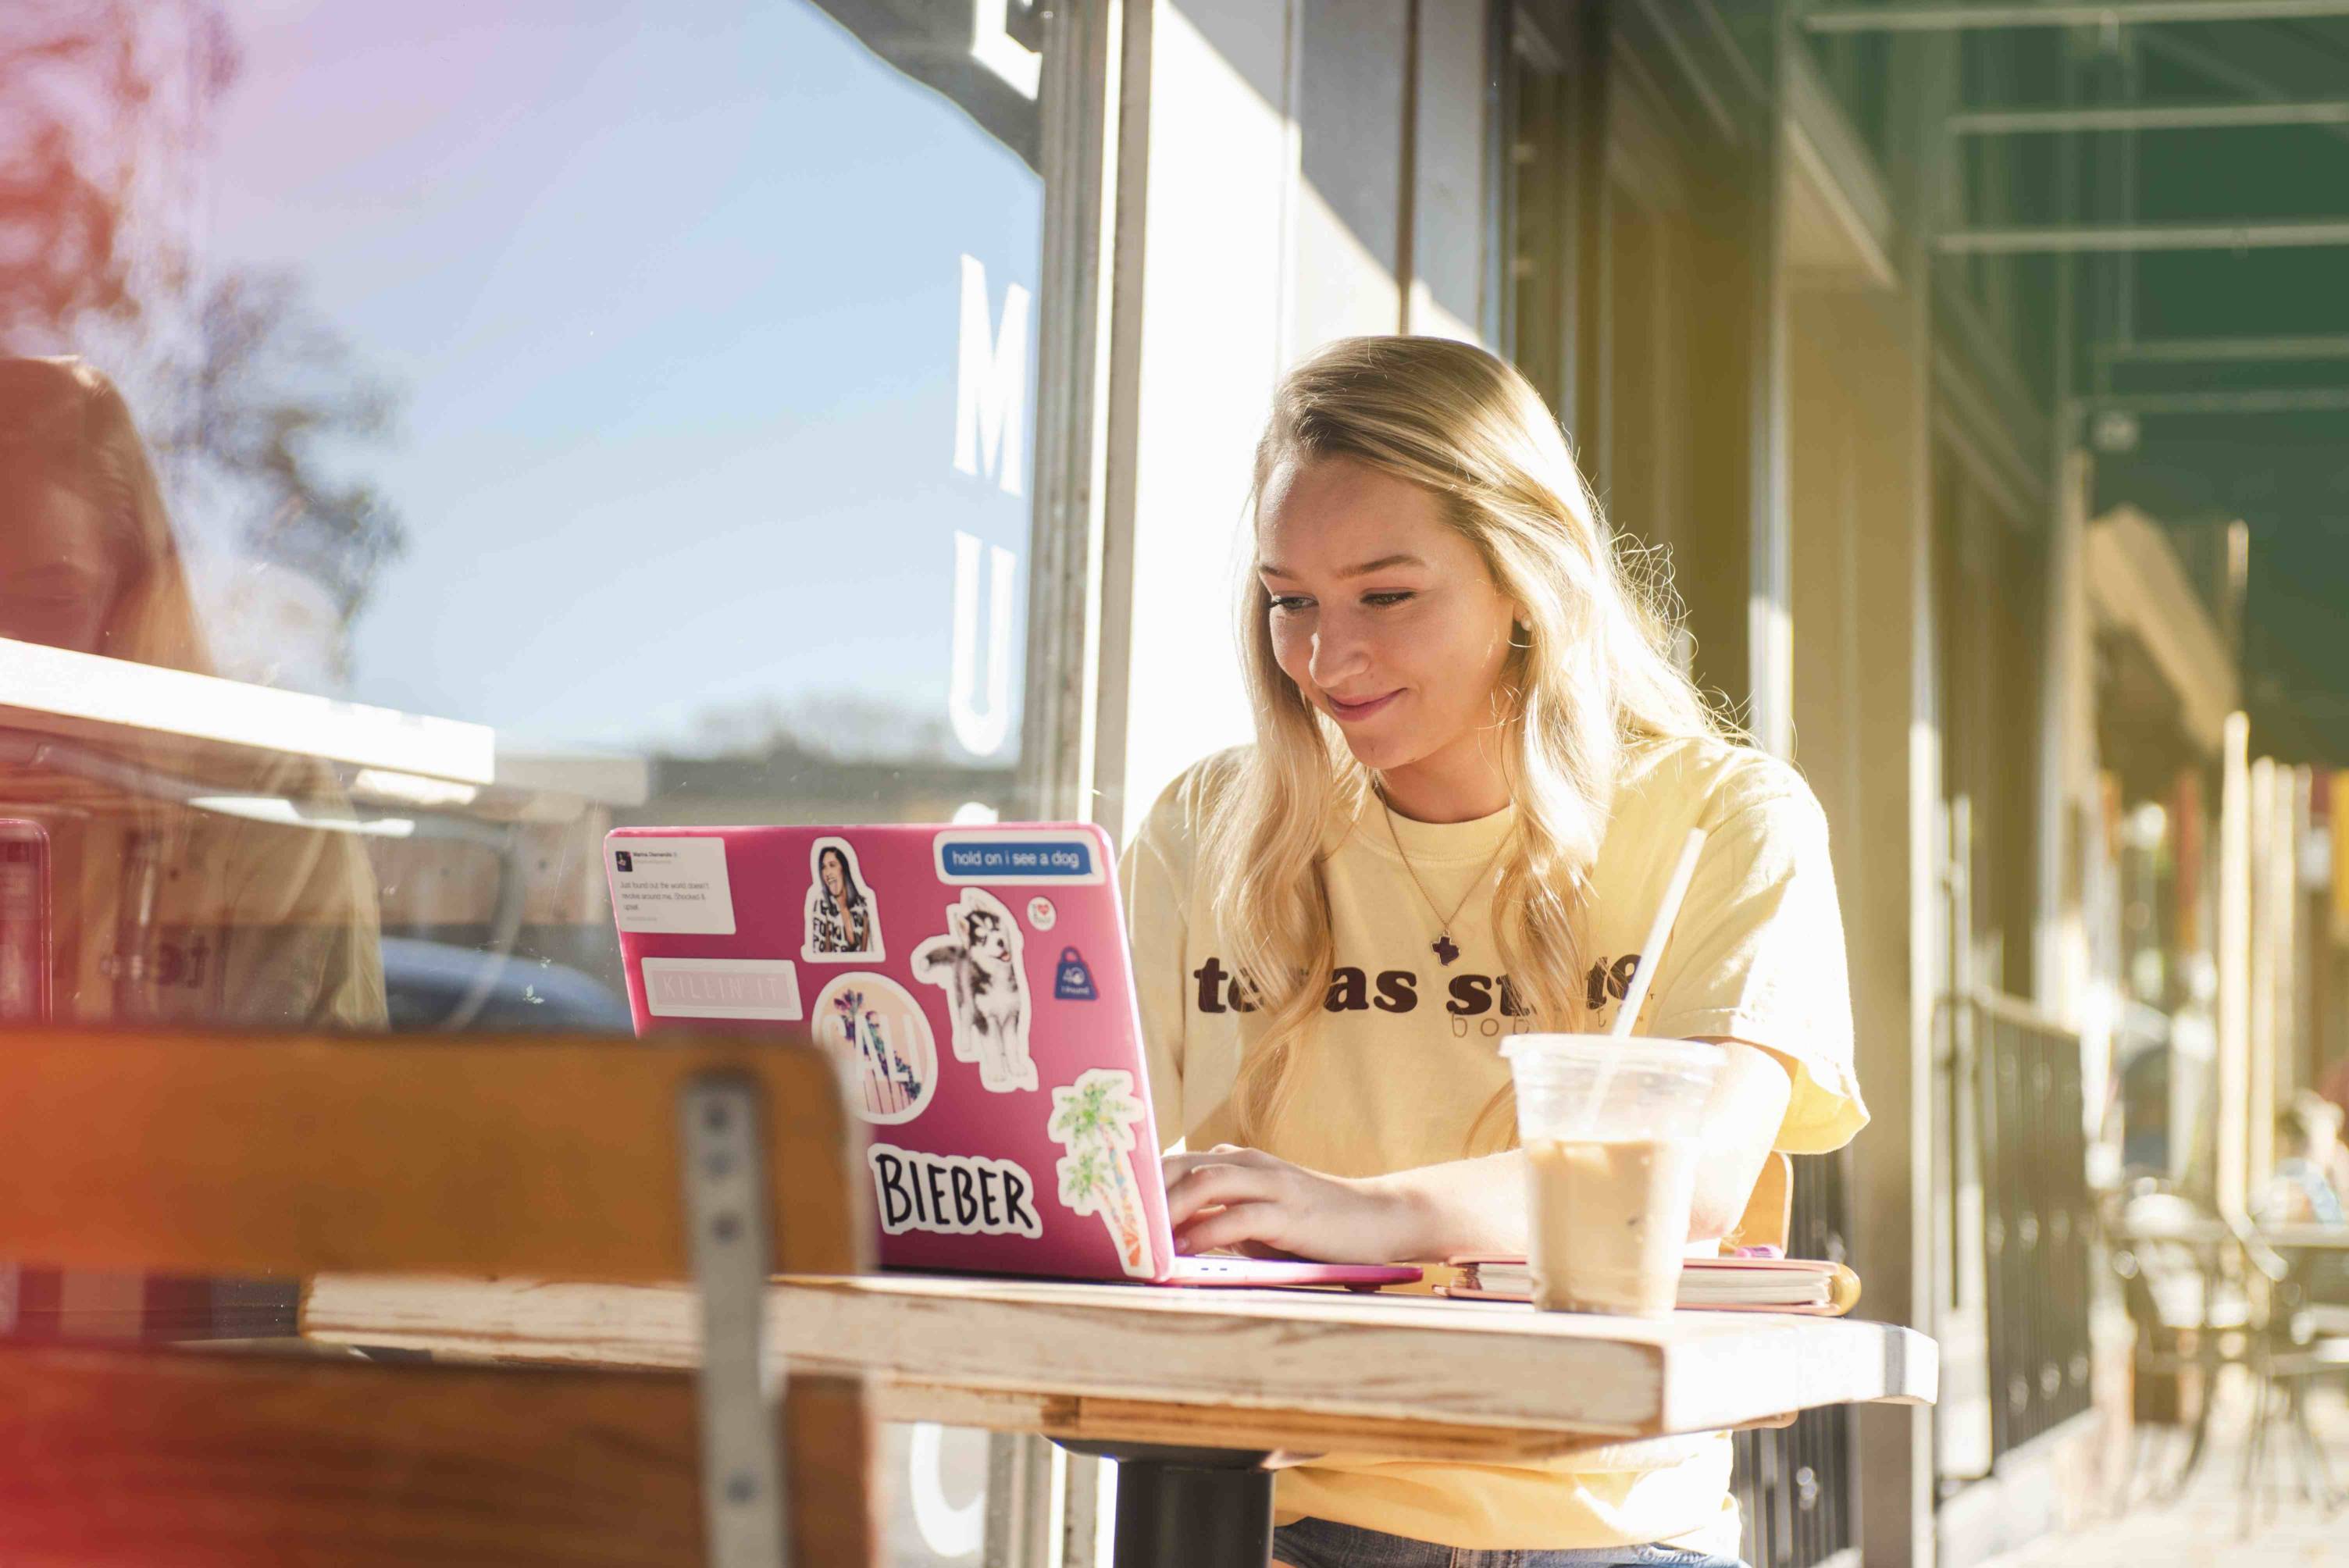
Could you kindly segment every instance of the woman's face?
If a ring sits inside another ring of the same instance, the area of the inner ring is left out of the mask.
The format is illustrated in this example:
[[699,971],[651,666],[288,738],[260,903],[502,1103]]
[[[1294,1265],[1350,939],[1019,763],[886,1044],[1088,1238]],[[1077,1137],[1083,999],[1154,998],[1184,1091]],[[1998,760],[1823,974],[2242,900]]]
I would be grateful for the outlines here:
[[844,897],[846,890],[844,867],[841,858],[836,853],[827,852],[821,858],[822,875],[826,889],[835,900]]
[[1353,756],[1367,767],[1392,774],[1476,743],[1494,717],[1492,696],[1508,656],[1514,606],[1496,586],[1475,546],[1444,521],[1438,499],[1421,488],[1350,459],[1334,459],[1278,467],[1264,489],[1257,542],[1276,658],[1307,700],[1337,722]]
[[0,636],[83,653],[100,652],[108,618],[121,583],[120,567],[107,545],[104,520],[98,508],[69,489],[45,482],[0,497]]

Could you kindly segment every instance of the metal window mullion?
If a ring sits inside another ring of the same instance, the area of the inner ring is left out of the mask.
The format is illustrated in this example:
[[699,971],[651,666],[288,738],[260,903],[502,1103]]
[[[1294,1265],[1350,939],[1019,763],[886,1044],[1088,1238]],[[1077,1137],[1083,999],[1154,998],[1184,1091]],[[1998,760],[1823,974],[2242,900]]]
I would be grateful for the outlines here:
[[2317,335],[2284,336],[2163,338],[2097,344],[2092,351],[2099,361],[2119,364],[2188,364],[2349,358],[2349,335]]
[[2147,415],[2179,414],[2240,415],[2308,413],[2349,411],[2349,387],[2307,387],[2247,388],[2232,391],[2109,394],[2081,399],[2085,407]]
[[2299,101],[2212,104],[2133,104],[2102,107],[1973,108],[1951,113],[1945,125],[1951,134],[1961,136],[2226,129],[2349,124],[2349,100]]
[[1057,1450],[1049,1439],[1032,1433],[990,1432],[988,1438],[988,1471],[984,1558],[987,1568],[1052,1568],[1054,1545],[1050,1504]]
[[1931,244],[1940,253],[2000,255],[2153,251],[2251,250],[2349,246],[2349,217],[2329,216],[2311,219],[2157,224],[2066,224],[1977,228],[1947,231],[1933,237]]
[[1021,810],[1041,818],[1079,820],[1092,817],[1102,656],[1111,365],[1112,280],[1120,191],[1118,136],[1124,0],[1071,0],[1046,22],[1039,161],[1045,190],[1040,269],[1036,422],[1022,743],[1017,775]]
[[1825,5],[1803,16],[1801,26],[1816,33],[1919,32],[2230,22],[2237,23],[2319,18],[2349,15],[2349,0],[2073,0],[1997,4],[1983,0],[1947,0],[1939,4],[1901,4]]

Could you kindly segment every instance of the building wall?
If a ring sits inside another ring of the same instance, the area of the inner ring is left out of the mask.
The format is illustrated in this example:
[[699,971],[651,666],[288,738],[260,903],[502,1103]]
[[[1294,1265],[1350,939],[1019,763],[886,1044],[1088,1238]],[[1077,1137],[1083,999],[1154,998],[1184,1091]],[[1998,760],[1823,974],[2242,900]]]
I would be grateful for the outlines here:
[[[1930,450],[1921,317],[1909,295],[1885,291],[1797,289],[1790,298],[1790,483],[1794,755],[1828,818],[1851,975],[1857,1069],[1873,1119],[1848,1151],[1852,1262],[1868,1284],[1868,1316],[1930,1327],[1934,1320],[1930,963],[1934,929],[1930,826],[1940,771],[1932,717],[1927,475]],[[1909,1563],[1931,1551],[1933,1415],[1928,1410],[1874,1406],[1857,1412],[1861,1521],[1868,1562]]]
[[1109,618],[1124,609],[1127,645],[1103,681],[1099,818],[1117,832],[1129,832],[1167,782],[1191,763],[1252,733],[1238,674],[1235,627],[1252,453],[1277,377],[1299,356],[1333,336],[1403,330],[1410,298],[1413,329],[1468,337],[1484,267],[1481,201],[1484,7],[1474,0],[1422,0],[1416,50],[1404,0],[1154,0],[1142,134],[1147,184],[1139,256],[1120,255],[1115,287],[1138,291],[1136,401],[1130,444],[1110,460],[1131,465],[1127,501],[1112,511]]

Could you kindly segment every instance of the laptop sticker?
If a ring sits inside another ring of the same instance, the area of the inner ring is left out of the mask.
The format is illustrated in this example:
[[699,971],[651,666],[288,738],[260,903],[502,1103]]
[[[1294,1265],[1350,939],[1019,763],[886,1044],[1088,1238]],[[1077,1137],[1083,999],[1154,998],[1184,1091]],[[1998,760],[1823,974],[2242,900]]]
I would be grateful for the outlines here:
[[803,1017],[795,965],[788,959],[647,957],[640,964],[647,1013],[657,1017],[792,1021]]
[[607,842],[608,871],[618,931],[636,934],[734,934],[736,926],[723,839],[698,836],[668,838],[630,837]]
[[814,1037],[832,1052],[841,1069],[850,1107],[866,1122],[885,1125],[907,1122],[921,1114],[935,1095],[938,1066],[932,1030],[916,999],[895,981],[878,974],[850,972],[832,977],[818,995],[812,1019]]
[[802,958],[810,962],[840,962],[854,959],[882,960],[885,955],[877,895],[864,877],[854,849],[843,838],[828,837],[816,840],[811,847],[811,883],[806,896]]
[[947,1234],[1014,1234],[1038,1239],[1043,1232],[1035,1203],[1035,1186],[1028,1172],[1014,1161],[986,1157],[936,1154],[874,1143],[866,1146],[866,1160],[874,1182],[877,1211],[885,1234],[919,1231]]
[[1082,832],[1056,832],[1040,828],[1011,830],[942,830],[934,837],[934,847],[939,880],[949,884],[981,882],[992,884],[1097,884],[1105,880],[1096,841]]
[[1057,909],[1050,900],[1041,895],[1037,895],[1030,900],[1027,905],[1027,913],[1030,925],[1039,932],[1050,932],[1057,921]]
[[1054,995],[1059,1000],[1093,1001],[1097,999],[1097,992],[1090,970],[1079,950],[1071,944],[1062,948],[1055,970]]
[[1146,1216],[1132,1164],[1135,1126],[1146,1117],[1145,1108],[1133,1093],[1133,1076],[1124,1070],[1096,1068],[1082,1073],[1071,1086],[1052,1089],[1053,1110],[1048,1125],[1049,1135],[1068,1151],[1057,1163],[1060,1201],[1075,1213],[1097,1215],[1116,1245],[1124,1273],[1135,1277],[1154,1277],[1154,1269]]
[[1023,937],[1009,910],[982,888],[965,888],[947,912],[947,932],[924,940],[914,951],[913,966],[916,977],[947,991],[953,1049],[957,1059],[978,1064],[983,1088],[996,1093],[1037,1089],[1040,1082],[1027,1045],[1030,1011],[1023,971]]

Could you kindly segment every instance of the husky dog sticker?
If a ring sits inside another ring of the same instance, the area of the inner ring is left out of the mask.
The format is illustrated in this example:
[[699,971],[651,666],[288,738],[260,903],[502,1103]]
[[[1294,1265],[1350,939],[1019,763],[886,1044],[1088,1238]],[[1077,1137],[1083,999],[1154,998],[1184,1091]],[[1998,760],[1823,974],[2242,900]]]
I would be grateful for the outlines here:
[[925,940],[913,951],[913,969],[918,978],[947,991],[953,1051],[957,1059],[978,1064],[983,1088],[995,1093],[1038,1089],[1038,1073],[1029,1053],[1028,1030],[1030,1013],[1023,972],[1022,936],[1012,913],[991,894],[978,887],[966,887],[947,912],[948,932]]

